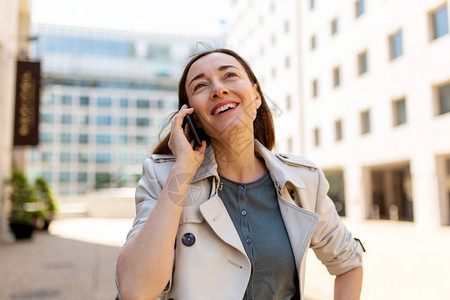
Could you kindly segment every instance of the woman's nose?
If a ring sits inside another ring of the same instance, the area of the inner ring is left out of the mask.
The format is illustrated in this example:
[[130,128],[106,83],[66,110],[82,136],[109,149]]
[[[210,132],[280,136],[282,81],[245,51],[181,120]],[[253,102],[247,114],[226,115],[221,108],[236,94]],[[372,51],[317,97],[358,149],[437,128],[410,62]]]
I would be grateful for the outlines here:
[[214,82],[214,87],[212,93],[212,97],[213,99],[220,98],[226,95],[228,95],[228,90],[224,84],[220,82],[216,82],[215,84]]

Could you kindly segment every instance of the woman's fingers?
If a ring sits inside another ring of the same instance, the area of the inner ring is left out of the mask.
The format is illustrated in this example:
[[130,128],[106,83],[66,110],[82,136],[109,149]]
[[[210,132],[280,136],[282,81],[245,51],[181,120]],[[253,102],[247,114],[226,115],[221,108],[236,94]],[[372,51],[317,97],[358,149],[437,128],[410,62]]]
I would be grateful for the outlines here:
[[180,129],[183,123],[184,119],[184,117],[188,114],[192,114],[193,112],[193,108],[188,108],[186,104],[184,104],[179,111],[175,116],[172,123],[172,129],[174,129],[174,127],[180,127]]

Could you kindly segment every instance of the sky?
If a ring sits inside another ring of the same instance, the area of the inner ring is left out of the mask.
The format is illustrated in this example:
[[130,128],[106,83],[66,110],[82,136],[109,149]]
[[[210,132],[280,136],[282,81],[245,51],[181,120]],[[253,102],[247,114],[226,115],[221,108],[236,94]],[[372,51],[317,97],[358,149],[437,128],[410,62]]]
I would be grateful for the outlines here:
[[230,0],[166,0],[160,1],[150,0],[37,0],[32,0],[32,21],[38,23],[54,24],[130,31],[195,35],[214,35],[218,33],[223,33],[226,29],[226,24],[230,14]]

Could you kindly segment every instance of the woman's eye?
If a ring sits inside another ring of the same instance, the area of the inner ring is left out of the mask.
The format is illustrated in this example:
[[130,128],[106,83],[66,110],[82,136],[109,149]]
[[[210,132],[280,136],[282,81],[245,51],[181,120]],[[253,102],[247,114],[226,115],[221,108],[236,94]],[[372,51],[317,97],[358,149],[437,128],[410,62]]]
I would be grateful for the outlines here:
[[199,83],[194,86],[194,91],[198,90],[198,89],[203,87],[207,85],[203,83]]
[[229,72],[225,74],[225,78],[230,78],[237,77],[237,74],[233,72]]

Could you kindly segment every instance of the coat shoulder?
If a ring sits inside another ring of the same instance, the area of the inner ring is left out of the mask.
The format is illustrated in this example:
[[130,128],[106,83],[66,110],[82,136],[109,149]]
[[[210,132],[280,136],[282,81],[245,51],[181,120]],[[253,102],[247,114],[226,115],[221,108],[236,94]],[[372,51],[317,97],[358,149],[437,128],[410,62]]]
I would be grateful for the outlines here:
[[276,153],[275,156],[284,163],[290,166],[307,168],[313,171],[317,170],[318,168],[316,164],[308,159],[307,159],[303,157],[290,154],[288,154]]

